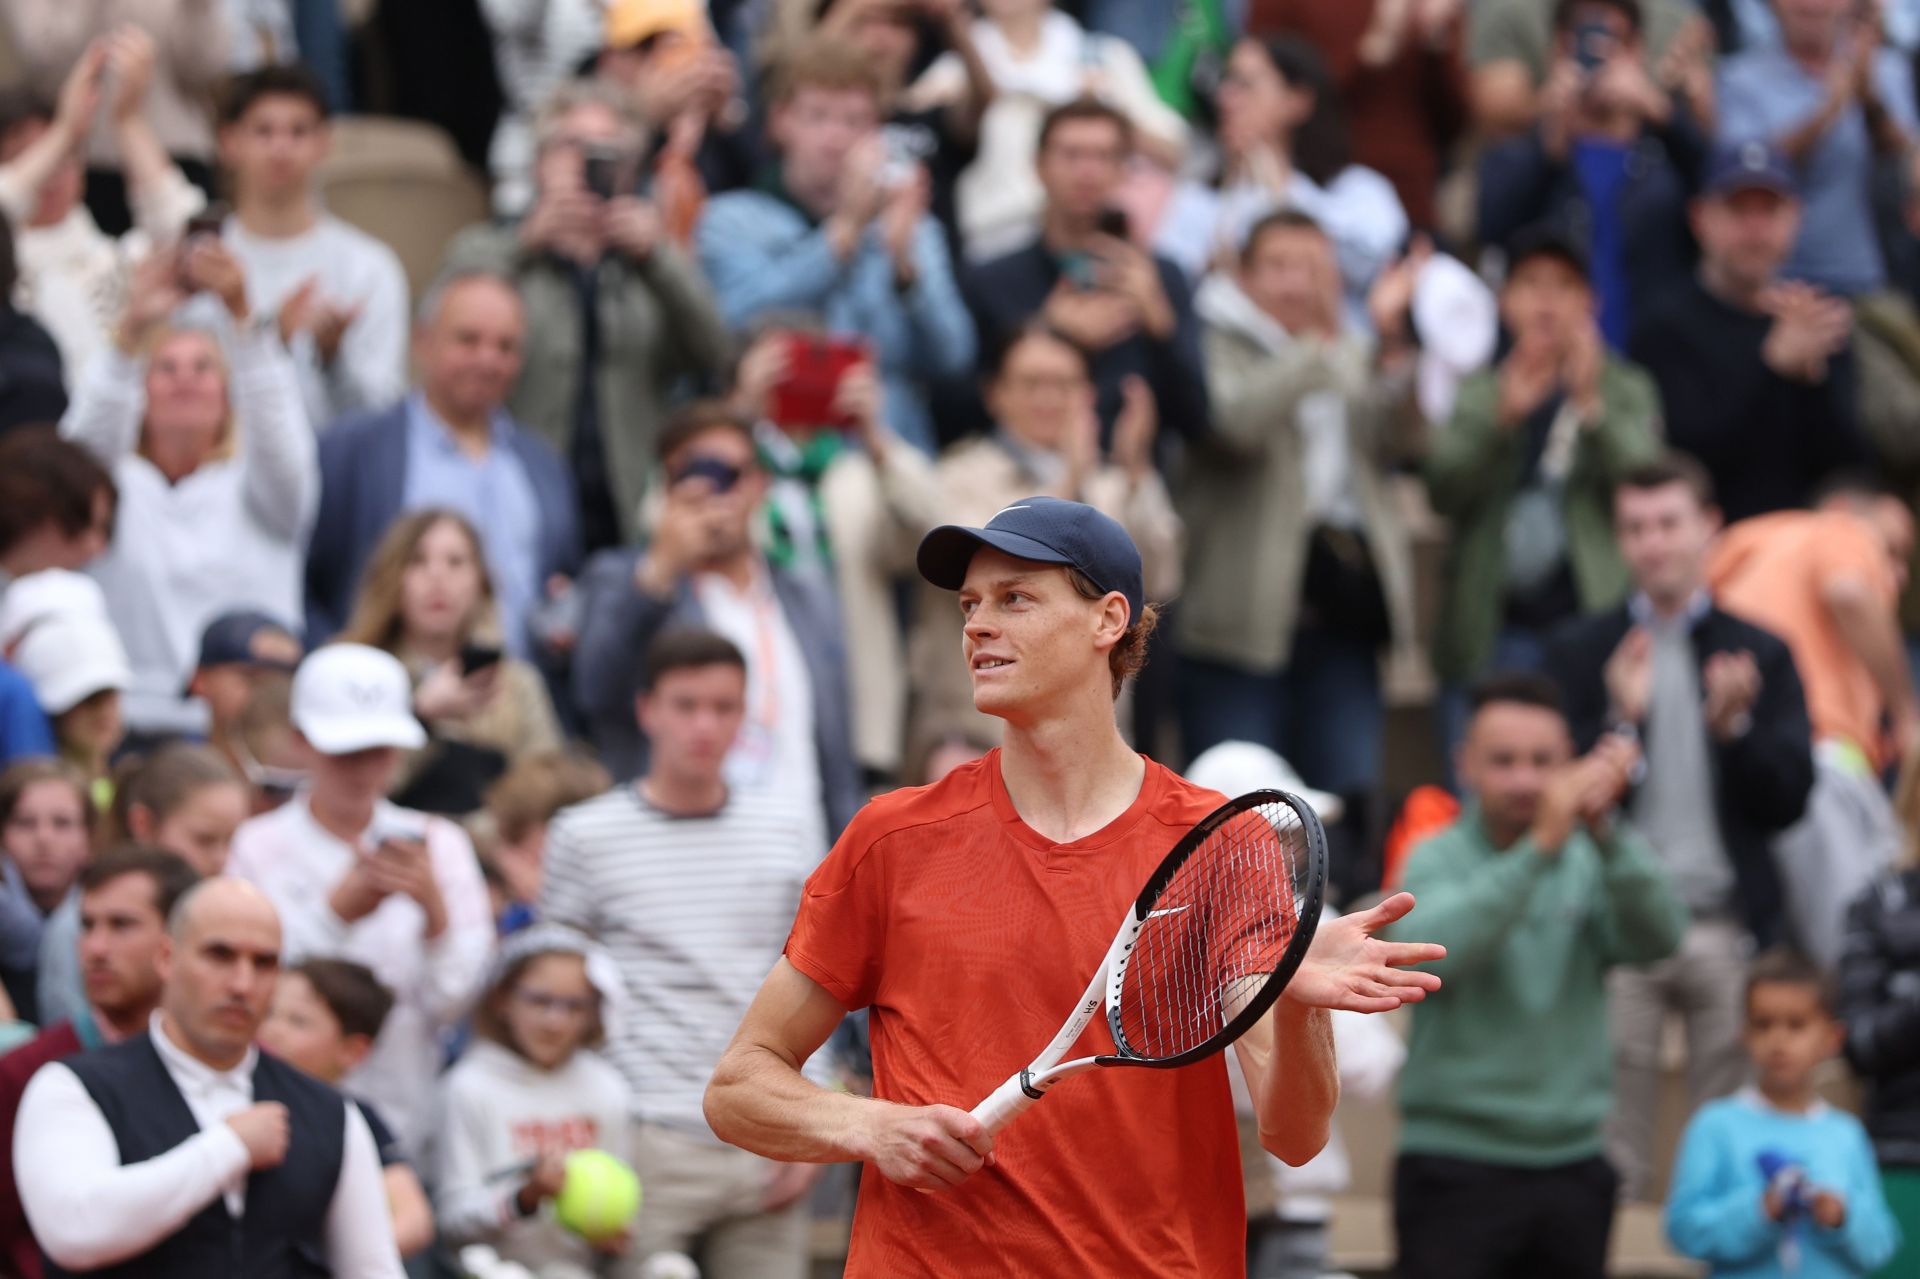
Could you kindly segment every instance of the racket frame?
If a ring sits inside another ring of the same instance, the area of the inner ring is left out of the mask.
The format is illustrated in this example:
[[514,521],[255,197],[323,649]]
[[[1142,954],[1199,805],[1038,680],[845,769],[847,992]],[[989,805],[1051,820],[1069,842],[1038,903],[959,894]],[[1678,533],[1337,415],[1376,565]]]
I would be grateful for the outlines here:
[[[1061,1080],[1102,1067],[1133,1066],[1167,1069],[1190,1065],[1224,1048],[1249,1030],[1276,1002],[1305,957],[1320,918],[1326,883],[1327,855],[1324,829],[1311,808],[1299,797],[1276,790],[1261,790],[1237,797],[1213,811],[1182,838],[1158,866],[1128,910],[1102,962],[1072,1014],[1041,1053],[1008,1079],[970,1112],[994,1134]],[[1288,946],[1256,995],[1206,1041],[1191,1049],[1165,1058],[1147,1058],[1128,1051],[1119,1016],[1120,992],[1134,945],[1160,897],[1182,865],[1223,823],[1269,804],[1284,804],[1300,815],[1307,873],[1296,905],[1297,925]],[[1104,1005],[1118,1052],[1061,1060]]]

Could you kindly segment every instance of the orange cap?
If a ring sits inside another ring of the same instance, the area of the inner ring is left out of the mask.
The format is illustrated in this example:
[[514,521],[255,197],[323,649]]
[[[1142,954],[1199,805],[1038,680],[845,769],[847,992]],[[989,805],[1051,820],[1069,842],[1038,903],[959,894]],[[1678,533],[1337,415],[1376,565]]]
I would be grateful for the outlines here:
[[708,38],[709,29],[705,6],[700,0],[612,0],[607,9],[604,25],[604,42],[610,48],[627,48],[657,35],[677,33],[699,41]]

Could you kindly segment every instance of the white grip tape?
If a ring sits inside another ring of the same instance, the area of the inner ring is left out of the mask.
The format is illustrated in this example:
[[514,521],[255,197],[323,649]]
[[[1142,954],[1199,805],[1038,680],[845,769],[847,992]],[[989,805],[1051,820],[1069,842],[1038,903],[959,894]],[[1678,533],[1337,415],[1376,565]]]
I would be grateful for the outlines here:
[[969,1113],[987,1129],[990,1135],[998,1133],[1037,1099],[1023,1089],[1022,1075],[1018,1073],[1009,1078]]

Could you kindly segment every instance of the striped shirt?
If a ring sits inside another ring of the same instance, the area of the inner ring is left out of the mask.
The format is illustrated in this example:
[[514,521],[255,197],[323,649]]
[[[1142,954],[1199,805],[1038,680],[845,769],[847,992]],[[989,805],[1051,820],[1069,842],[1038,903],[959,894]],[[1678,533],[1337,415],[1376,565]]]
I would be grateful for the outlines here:
[[693,817],[672,817],[646,802],[636,785],[626,785],[558,814],[549,828],[543,876],[542,918],[586,931],[611,952],[629,997],[611,1033],[606,1054],[628,1080],[636,1118],[697,1134],[708,1134],[701,1099],[715,1065],[764,979],[779,958],[798,905],[803,882],[819,860],[809,834],[818,822],[789,798],[763,792],[731,794],[719,813]]

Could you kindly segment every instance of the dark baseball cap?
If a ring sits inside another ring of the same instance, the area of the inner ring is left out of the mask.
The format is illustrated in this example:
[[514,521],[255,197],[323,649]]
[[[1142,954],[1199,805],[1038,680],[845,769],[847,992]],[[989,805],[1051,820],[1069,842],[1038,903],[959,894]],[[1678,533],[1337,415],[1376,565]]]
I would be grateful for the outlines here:
[[1538,257],[1556,258],[1568,265],[1584,278],[1590,277],[1590,255],[1587,237],[1567,220],[1555,219],[1534,224],[1517,231],[1507,244],[1507,271],[1510,276],[1522,263]]
[[1129,606],[1129,625],[1139,621],[1144,611],[1143,567],[1138,547],[1117,521],[1085,504],[1036,495],[1002,508],[981,528],[947,525],[932,530],[921,542],[915,559],[922,577],[939,588],[957,591],[963,585],[971,559],[985,545],[1017,559],[1076,568],[1103,591],[1122,593]]
[[208,624],[202,635],[197,666],[241,665],[291,672],[295,670],[304,654],[304,647],[291,629],[267,614],[254,611],[239,611],[221,615]]
[[1720,197],[1747,190],[1767,190],[1788,198],[1799,198],[1799,184],[1785,155],[1776,147],[1764,140],[1752,139],[1742,142],[1717,148],[1710,160],[1703,192],[1710,197]]

